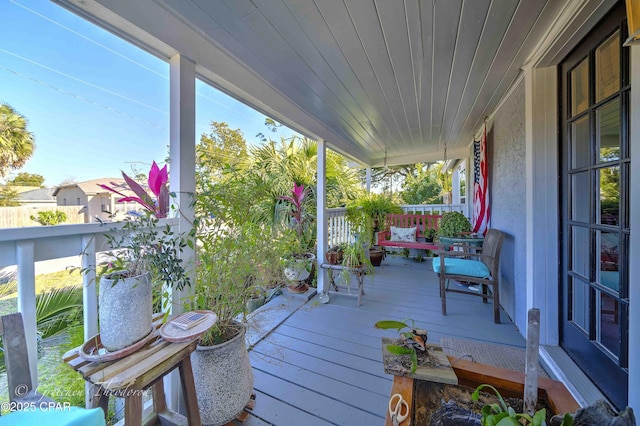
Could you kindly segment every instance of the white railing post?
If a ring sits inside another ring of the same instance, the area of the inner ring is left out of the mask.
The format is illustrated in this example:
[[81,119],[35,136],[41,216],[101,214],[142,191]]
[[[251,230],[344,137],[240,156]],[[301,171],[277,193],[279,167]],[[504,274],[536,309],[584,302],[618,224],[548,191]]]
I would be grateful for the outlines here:
[[[98,334],[98,306],[96,272],[96,248],[95,235],[84,235],[82,238],[82,245],[83,249],[81,261],[81,265],[83,272],[83,309],[84,331],[84,337],[85,341]],[[85,403],[86,407],[90,407],[92,398],[90,392],[92,386],[87,382],[85,385]]]
[[96,244],[94,235],[89,234],[82,237],[82,242],[83,250],[81,262],[81,266],[83,271],[83,308],[84,330],[84,337],[85,341],[98,334],[98,304],[97,295],[96,268]]
[[18,310],[22,314],[24,325],[28,357],[33,389],[37,388],[38,384],[37,363],[37,330],[36,307],[35,276],[35,244],[33,240],[26,240],[17,242],[16,249],[18,292],[17,300]]

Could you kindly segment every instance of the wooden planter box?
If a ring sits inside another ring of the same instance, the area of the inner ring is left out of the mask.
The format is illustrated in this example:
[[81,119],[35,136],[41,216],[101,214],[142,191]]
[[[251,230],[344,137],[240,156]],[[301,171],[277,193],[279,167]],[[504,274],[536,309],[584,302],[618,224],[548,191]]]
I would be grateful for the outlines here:
[[[503,396],[523,397],[525,375],[523,373],[448,356],[450,362],[458,378],[459,384],[475,389],[479,384],[489,384],[497,388]],[[538,381],[539,388],[538,397],[547,401],[553,414],[572,412],[580,408],[578,404],[563,384],[557,381],[541,377]],[[413,416],[414,412],[413,393],[413,378],[395,375],[392,388],[391,395],[399,392],[411,407],[410,418],[404,422],[402,426],[408,426],[413,423],[409,421]],[[385,426],[392,426],[392,422],[387,411]]]

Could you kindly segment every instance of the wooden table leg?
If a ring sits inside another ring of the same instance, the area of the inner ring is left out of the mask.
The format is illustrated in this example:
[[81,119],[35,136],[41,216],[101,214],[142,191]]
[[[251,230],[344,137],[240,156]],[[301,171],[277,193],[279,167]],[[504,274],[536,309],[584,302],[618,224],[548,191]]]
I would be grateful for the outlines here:
[[188,356],[183,359],[179,365],[179,371],[181,380],[186,411],[189,426],[201,426],[201,421],[195,388],[192,367],[190,357]]
[[161,378],[152,385],[152,394],[153,400],[154,412],[159,414],[163,412],[167,409],[164,388],[163,378]]
[[132,395],[125,397],[125,424],[128,426],[142,426],[142,392],[133,391]]
[[86,408],[94,408],[98,407],[102,408],[106,420],[108,413],[108,408],[109,396],[101,386],[96,384],[92,384],[89,388],[89,393],[90,397],[89,402],[89,406]]

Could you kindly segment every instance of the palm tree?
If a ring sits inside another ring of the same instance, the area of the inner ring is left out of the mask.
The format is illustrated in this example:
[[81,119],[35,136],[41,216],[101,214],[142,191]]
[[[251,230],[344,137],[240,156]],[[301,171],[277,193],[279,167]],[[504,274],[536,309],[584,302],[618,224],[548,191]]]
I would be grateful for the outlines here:
[[8,104],[0,104],[0,177],[5,176],[10,169],[17,169],[23,166],[32,155],[35,147],[33,134],[27,130],[27,121],[24,116],[18,113]]

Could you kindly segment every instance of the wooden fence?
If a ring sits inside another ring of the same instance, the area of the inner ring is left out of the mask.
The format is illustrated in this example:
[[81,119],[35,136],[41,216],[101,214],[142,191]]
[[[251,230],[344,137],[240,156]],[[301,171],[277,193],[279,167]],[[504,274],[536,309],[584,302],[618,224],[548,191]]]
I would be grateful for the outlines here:
[[38,223],[30,218],[33,214],[35,217],[39,211],[63,211],[67,216],[67,220],[62,224],[77,224],[84,223],[84,206],[79,205],[73,206],[64,206],[30,207],[23,206],[9,207],[0,207],[0,228],[18,228],[23,227],[42,226]]

